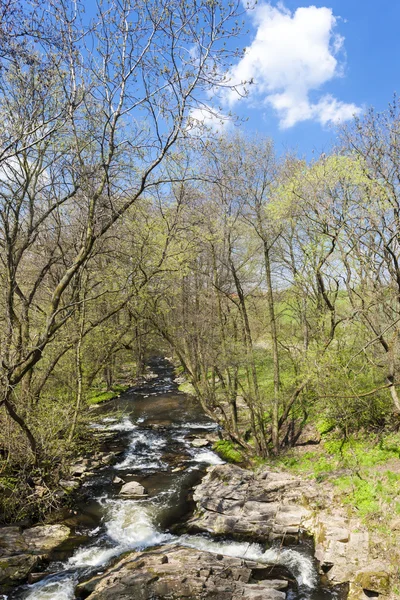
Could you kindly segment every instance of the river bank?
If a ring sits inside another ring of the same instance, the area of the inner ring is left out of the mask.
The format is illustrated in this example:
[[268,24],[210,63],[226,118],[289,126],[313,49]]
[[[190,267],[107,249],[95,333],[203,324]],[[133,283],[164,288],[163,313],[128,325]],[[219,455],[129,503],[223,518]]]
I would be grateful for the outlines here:
[[[361,537],[354,539],[356,523],[332,523],[329,510],[322,519],[321,492],[314,484],[266,468],[257,474],[223,462],[210,448],[212,439],[217,439],[216,425],[203,414],[194,400],[178,392],[171,364],[158,360],[152,365],[157,377],[101,407],[99,415],[92,427],[94,435],[100,436],[107,451],[103,456],[92,457],[94,466],[88,458],[75,465],[71,481],[78,481],[82,492],[73,512],[58,516],[59,521],[52,527],[62,527],[63,539],[39,543],[47,537],[37,527],[10,532],[8,548],[2,547],[4,561],[18,561],[27,556],[27,571],[8,572],[8,581],[3,581],[3,592],[9,599],[54,600],[125,598],[210,598],[225,600],[242,598],[301,599],[323,600],[346,597],[346,582],[351,582],[351,597],[355,599],[389,594],[387,584],[390,575],[385,572],[378,581],[376,563],[374,582],[361,567],[371,565],[367,554],[359,554],[360,563],[346,574],[341,567],[354,562],[350,553],[340,554],[344,547],[361,550]],[[312,542],[304,531],[315,535],[317,563]],[[28,545],[26,537],[33,541],[34,547]],[[364,549],[369,541],[363,538]]]

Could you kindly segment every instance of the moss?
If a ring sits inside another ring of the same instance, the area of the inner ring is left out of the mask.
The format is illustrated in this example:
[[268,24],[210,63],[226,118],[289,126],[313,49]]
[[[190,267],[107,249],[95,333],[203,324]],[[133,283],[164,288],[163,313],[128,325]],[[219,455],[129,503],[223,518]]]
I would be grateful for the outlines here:
[[107,391],[96,390],[96,389],[90,391],[86,401],[88,405],[95,405],[109,400],[128,390],[130,386],[128,385],[114,385],[111,390]]
[[179,391],[186,394],[195,396],[195,391],[193,385],[188,382],[182,382],[178,387]]
[[244,460],[243,454],[237,449],[235,447],[230,441],[226,440],[220,440],[214,444],[213,448],[222,458],[228,462],[233,463],[242,463]]
[[362,589],[377,593],[386,595],[389,591],[390,585],[390,579],[388,574],[384,571],[371,571],[368,570],[359,572],[356,576],[355,581]]

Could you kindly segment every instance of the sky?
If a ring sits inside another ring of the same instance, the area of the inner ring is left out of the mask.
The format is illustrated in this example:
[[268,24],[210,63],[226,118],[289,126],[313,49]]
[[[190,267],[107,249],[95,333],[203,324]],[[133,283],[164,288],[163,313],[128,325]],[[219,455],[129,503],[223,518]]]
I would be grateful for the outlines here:
[[225,114],[230,110],[245,120],[242,126],[246,131],[263,133],[273,138],[278,152],[292,149],[310,158],[328,150],[335,138],[335,129],[338,124],[351,120],[354,114],[360,115],[371,106],[380,111],[385,110],[397,90],[400,94],[400,0],[330,0],[309,2],[296,0],[286,0],[282,2],[260,0],[255,8],[246,14],[249,33],[243,40],[247,47],[245,57],[231,69],[231,80],[236,82],[253,80],[246,99],[240,100],[235,93],[227,93],[220,106]]

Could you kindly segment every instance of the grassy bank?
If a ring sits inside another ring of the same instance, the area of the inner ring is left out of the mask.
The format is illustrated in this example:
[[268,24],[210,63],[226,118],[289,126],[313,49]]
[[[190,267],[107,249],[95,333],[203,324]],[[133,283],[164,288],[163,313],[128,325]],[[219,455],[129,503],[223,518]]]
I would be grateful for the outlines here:
[[104,388],[93,388],[88,394],[87,398],[86,403],[90,406],[96,405],[107,401],[119,396],[121,394],[128,390],[132,385],[126,385],[114,384],[109,391]]

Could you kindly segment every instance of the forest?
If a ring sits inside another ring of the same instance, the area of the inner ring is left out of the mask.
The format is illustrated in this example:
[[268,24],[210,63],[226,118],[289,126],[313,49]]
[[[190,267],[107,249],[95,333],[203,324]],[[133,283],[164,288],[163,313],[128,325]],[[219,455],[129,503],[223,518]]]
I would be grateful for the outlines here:
[[23,3],[1,1],[0,48],[0,359],[0,503],[6,522],[38,510],[41,515],[57,505],[56,487],[70,461],[87,445],[91,406],[124,390],[144,374],[149,355],[169,356],[206,413],[221,426],[226,449],[250,461],[275,460],[294,446],[307,426],[332,432],[339,444],[358,437],[378,439],[400,427],[400,257],[400,111],[396,97],[383,114],[371,109],[336,131],[334,147],[309,162],[293,152],[278,153],[271,138],[245,132],[235,119],[217,131],[198,118],[199,111],[209,111],[208,98],[235,89],[224,73],[240,51],[234,45],[241,26],[240,3],[125,0],[101,3],[91,21],[80,4],[66,0],[44,3],[37,0],[28,7]]

